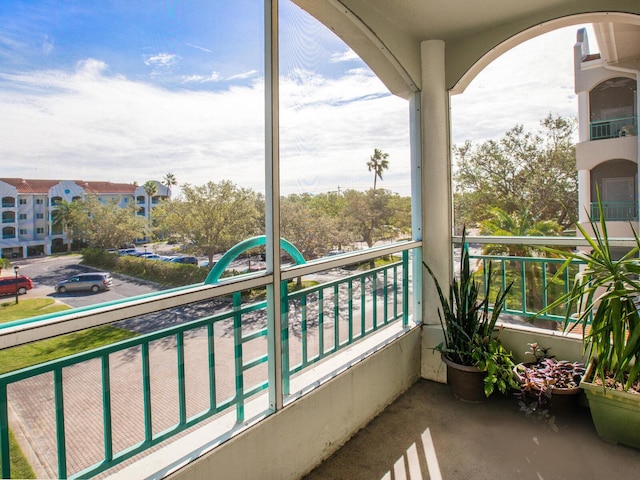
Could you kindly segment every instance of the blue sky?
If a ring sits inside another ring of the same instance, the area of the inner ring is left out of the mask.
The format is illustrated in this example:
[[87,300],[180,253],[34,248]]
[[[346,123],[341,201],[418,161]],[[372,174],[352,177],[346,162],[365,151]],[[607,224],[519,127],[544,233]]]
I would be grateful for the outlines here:
[[[63,178],[140,183],[172,172],[180,183],[198,184],[229,179],[242,186],[264,191],[264,81],[262,0],[210,1],[24,1],[2,0],[0,7],[0,138],[0,177]],[[409,194],[408,103],[389,94],[363,62],[331,32],[289,2],[281,1],[281,144],[283,193],[319,192],[344,188],[370,189],[373,180],[365,165],[375,147],[390,154],[391,166],[381,185],[402,194]],[[518,122],[533,130],[549,112],[575,116],[577,108],[572,75],[572,50],[577,26],[547,35],[504,55],[475,80],[465,94],[452,98],[452,121],[454,142],[498,137]]]

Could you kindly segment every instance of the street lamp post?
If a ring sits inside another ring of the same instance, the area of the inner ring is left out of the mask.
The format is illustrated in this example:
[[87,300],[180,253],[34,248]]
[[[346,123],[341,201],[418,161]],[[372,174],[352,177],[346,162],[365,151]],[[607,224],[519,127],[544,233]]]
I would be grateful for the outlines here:
[[18,279],[18,274],[19,268],[18,266],[14,266],[13,268],[15,275],[15,303],[17,304],[19,303],[18,294],[19,296]]

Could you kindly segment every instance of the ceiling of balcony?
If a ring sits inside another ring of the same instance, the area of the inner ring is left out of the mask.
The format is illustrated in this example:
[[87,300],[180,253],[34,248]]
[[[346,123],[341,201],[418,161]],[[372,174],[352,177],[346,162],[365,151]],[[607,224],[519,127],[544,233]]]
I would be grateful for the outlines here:
[[[446,47],[446,85],[454,93],[460,93],[482,69],[501,54],[522,42],[561,27],[590,23],[606,23],[615,27],[608,27],[610,41],[619,46],[612,50],[621,59],[634,55],[628,49],[640,45],[637,29],[640,24],[640,2],[633,0],[544,0],[521,1],[487,0],[480,1],[455,0],[292,0],[324,23],[346,42],[376,73],[393,93],[404,96],[419,89],[422,75],[420,43],[429,40],[444,40]],[[619,23],[627,25],[623,28],[616,27]]]

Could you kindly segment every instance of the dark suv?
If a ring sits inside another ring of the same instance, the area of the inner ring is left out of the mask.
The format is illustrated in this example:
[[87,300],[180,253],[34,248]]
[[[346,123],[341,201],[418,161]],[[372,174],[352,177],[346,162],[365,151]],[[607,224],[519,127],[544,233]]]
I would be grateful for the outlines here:
[[105,291],[110,289],[113,284],[111,275],[106,272],[100,272],[96,273],[89,273],[79,274],[58,283],[54,289],[59,293],[64,293],[68,291],[90,291],[96,293],[100,291]]
[[[6,277],[0,278],[0,295],[11,295],[16,293],[16,289],[18,294],[25,294],[29,290],[33,288],[33,284],[32,280],[28,277],[21,275],[14,277]],[[17,279],[17,285],[15,284]]]

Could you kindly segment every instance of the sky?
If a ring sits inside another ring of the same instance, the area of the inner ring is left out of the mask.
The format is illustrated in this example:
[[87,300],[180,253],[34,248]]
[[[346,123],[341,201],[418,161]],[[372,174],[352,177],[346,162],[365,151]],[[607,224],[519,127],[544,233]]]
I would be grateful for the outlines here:
[[[264,192],[264,78],[262,0],[209,1],[76,1],[2,0],[0,10],[0,177],[99,180],[140,184],[172,173],[180,184],[200,185],[208,181],[230,180],[241,186]],[[280,147],[282,193],[314,193],[347,188],[368,189],[374,180],[366,165],[375,147],[389,154],[390,166],[379,185],[403,195],[409,195],[409,102],[391,95],[358,56],[328,30],[293,4],[281,1]],[[573,90],[573,51],[577,25],[547,34],[505,53],[475,79],[464,94],[452,97],[452,130],[454,143],[498,138],[518,123],[534,131],[546,114],[577,115],[577,99]]]

